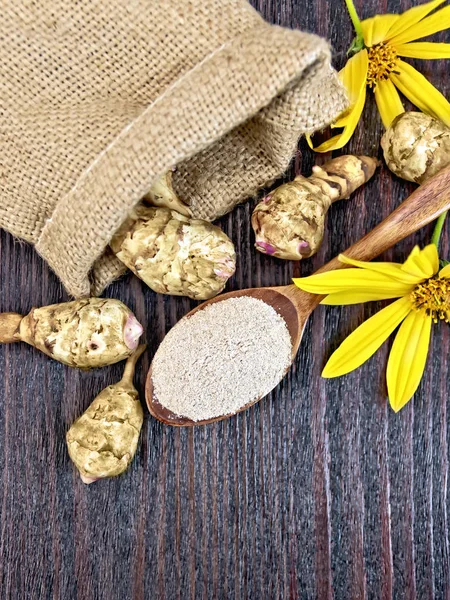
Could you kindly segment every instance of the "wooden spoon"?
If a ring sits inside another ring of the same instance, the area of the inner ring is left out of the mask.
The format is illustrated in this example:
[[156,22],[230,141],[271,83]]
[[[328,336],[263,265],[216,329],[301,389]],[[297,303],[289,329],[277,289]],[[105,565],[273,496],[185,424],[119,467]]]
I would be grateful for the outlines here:
[[[450,165],[418,188],[395,210],[375,228],[344,252],[345,256],[368,262],[401,240],[434,220],[442,213],[450,208]],[[204,302],[188,313],[188,317],[210,304],[231,298],[248,296],[262,300],[273,307],[285,320],[291,337],[292,345],[292,362],[297,352],[308,317],[324,296],[311,294],[301,290],[292,284],[285,286],[247,289],[226,293]],[[150,413],[156,418],[164,423],[176,426],[186,426],[203,425],[221,420],[233,415],[229,414],[200,421],[194,421],[175,414],[161,405],[153,395],[152,368],[150,367],[146,384],[146,400]],[[336,258],[319,269],[318,273],[347,267]],[[258,398],[235,412],[241,412],[261,399]]]

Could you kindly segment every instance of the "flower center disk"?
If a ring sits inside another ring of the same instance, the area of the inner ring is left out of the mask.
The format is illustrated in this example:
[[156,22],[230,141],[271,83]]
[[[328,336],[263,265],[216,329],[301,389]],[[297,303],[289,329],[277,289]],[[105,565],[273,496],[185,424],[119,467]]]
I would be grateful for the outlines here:
[[395,71],[397,60],[397,53],[394,47],[383,43],[380,43],[370,48],[368,54],[368,60],[367,85],[372,88],[376,87],[376,84],[380,81],[388,79],[391,73]]
[[450,316],[450,281],[445,279],[433,278],[423,283],[419,284],[411,293],[411,299],[416,310],[425,310],[427,315],[431,316],[434,322],[437,323],[439,319],[443,320],[448,323]]

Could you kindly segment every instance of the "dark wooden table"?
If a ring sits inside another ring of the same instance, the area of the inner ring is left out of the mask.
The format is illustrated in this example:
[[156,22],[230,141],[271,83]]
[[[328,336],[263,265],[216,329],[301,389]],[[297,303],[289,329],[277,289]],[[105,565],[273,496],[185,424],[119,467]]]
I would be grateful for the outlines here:
[[[324,361],[349,332],[380,307],[374,303],[347,308],[318,307],[310,320],[294,367],[278,389],[262,402],[241,415],[218,424],[186,430],[166,427],[146,415],[138,453],[129,471],[120,478],[84,486],[70,463],[65,444],[65,431],[101,389],[120,378],[122,365],[86,373],[70,370],[24,345],[0,347],[0,596],[5,599],[122,600],[132,599],[220,599],[337,598],[450,598],[450,558],[448,520],[448,397],[450,389],[447,362],[450,347],[448,325],[435,326],[431,354],[422,384],[413,401],[397,415],[388,407],[384,380],[388,343],[370,361],[351,375],[332,381],[319,378]],[[300,266],[306,275],[368,231],[410,193],[413,186],[394,178],[384,167],[351,201],[332,206],[326,229],[326,239],[318,255]],[[66,299],[57,279],[30,248],[4,233],[0,234],[0,309],[20,311]],[[254,4],[270,22],[316,32],[333,40],[336,67],[342,66],[352,35],[343,0],[254,0]],[[112,286],[106,295],[124,300],[147,326],[150,351],[140,365],[137,379],[142,392],[149,361],[166,331],[191,307],[189,300],[155,295],[135,278],[128,277]],[[230,288],[285,284],[301,271],[298,263],[278,261],[254,252],[249,221],[251,202],[221,220],[236,244],[240,263]],[[348,151],[379,155],[380,124],[372,99]],[[405,9],[416,1],[357,1],[362,16]],[[449,95],[448,61],[421,63],[421,71]],[[387,253],[390,259],[402,260],[415,243],[427,244],[432,228],[425,229]],[[303,142],[288,175],[309,172],[313,158]],[[444,236],[442,254],[449,257],[448,237]]]

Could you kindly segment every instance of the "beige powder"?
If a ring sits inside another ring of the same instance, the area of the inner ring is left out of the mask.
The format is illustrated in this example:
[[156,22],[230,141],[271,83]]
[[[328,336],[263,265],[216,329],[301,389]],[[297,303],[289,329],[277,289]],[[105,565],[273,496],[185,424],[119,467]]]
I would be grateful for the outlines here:
[[269,393],[280,381],[291,362],[292,344],[285,321],[271,306],[261,300],[244,296],[214,303],[190,317],[186,317],[173,327],[161,344],[153,359],[152,376],[155,398],[165,407],[177,415],[197,421],[234,413],[244,406]]

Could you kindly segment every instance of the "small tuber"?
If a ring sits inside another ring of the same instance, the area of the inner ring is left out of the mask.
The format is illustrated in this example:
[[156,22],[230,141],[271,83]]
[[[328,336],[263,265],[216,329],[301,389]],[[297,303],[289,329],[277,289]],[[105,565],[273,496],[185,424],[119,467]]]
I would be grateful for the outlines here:
[[377,160],[371,157],[346,155],[333,159],[321,166],[313,166],[313,174],[308,178],[299,175],[291,182],[282,185],[267,195],[255,208],[252,215],[252,225],[256,237],[255,246],[259,251],[279,258],[297,260],[308,257],[316,253],[323,239],[325,215],[333,202],[349,197],[352,192],[371,178],[378,164]]
[[130,309],[118,300],[92,298],[32,309],[26,317],[15,313],[0,313],[0,343],[7,343],[21,341],[28,343],[53,358],[71,367],[92,368],[113,364],[127,358],[135,351],[143,329]]
[[152,289],[158,293],[186,296],[199,300],[211,298],[222,291],[227,281],[235,272],[235,252],[233,243],[223,231],[206,221],[189,218],[175,211],[164,208],[145,207],[140,205],[135,212],[122,226],[113,238],[110,245],[117,257]]
[[167,208],[178,212],[188,217],[192,217],[192,213],[188,205],[179,199],[173,188],[172,181],[172,171],[168,171],[157,179],[152,186],[148,193],[144,198],[145,201],[153,206]]
[[145,349],[146,345],[141,345],[127,361],[122,379],[116,384],[108,386],[98,395],[84,413],[72,425],[68,431],[66,437],[69,455],[80,473],[82,481],[87,484],[91,483],[99,479],[116,476],[124,472],[131,462],[136,451],[140,432],[143,421],[143,412],[137,391],[133,385],[133,379],[136,362]]
[[384,134],[381,140],[385,160],[389,169],[398,176],[404,179],[421,184],[450,163],[450,128],[440,121],[428,115],[418,112],[405,112],[398,116]]

